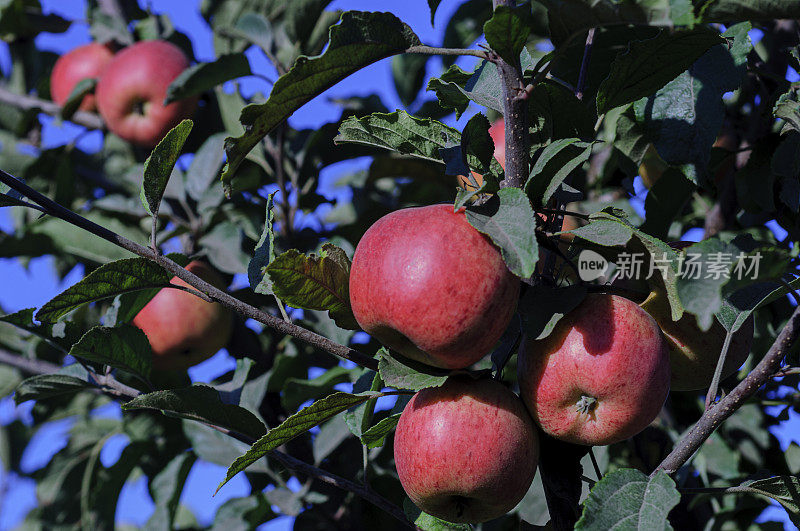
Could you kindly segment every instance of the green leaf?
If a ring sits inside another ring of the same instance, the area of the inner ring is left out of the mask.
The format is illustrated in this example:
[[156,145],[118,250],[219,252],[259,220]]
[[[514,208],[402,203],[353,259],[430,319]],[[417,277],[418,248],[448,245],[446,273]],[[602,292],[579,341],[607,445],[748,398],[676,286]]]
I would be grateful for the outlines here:
[[247,497],[233,498],[225,502],[217,511],[210,531],[248,531],[256,528],[260,525],[276,517],[262,491]]
[[97,84],[97,79],[89,78],[85,78],[78,82],[72,90],[64,103],[60,112],[61,119],[70,120],[83,101],[84,97],[93,92]]
[[144,526],[146,530],[172,529],[181,494],[190,471],[196,460],[195,455],[189,452],[183,452],[172,459],[150,482],[150,493],[155,505],[155,510]]
[[183,71],[168,87],[164,104],[166,105],[175,101],[198,95],[212,89],[216,86],[231,80],[251,75],[252,73],[248,59],[243,53],[224,54],[212,62],[200,63],[192,66]]
[[667,519],[669,512],[681,499],[672,479],[662,471],[658,471],[652,478],[635,469],[621,469],[608,474],[592,487],[589,496],[585,501],[582,516],[575,526],[576,531],[603,530],[611,529],[626,530],[646,529],[652,531],[673,529]]
[[14,399],[17,405],[28,400],[37,400],[72,394],[82,390],[92,387],[89,383],[76,377],[58,374],[48,374],[46,375],[38,375],[30,377],[24,380],[16,387]]
[[532,147],[545,146],[555,140],[573,138],[592,138],[594,134],[594,125],[596,117],[575,95],[571,90],[549,79],[545,80],[535,86],[528,99],[529,125]]
[[660,239],[667,239],[671,224],[680,214],[684,206],[697,187],[679,171],[669,167],[649,190],[645,200],[645,210],[646,214],[645,221],[639,229]]
[[441,1],[442,0],[428,0],[428,4],[431,14],[431,24],[433,27],[434,23],[434,20],[436,11]]
[[181,153],[183,146],[193,127],[193,121],[186,119],[169,131],[153,150],[151,154],[144,163],[144,176],[140,194],[141,199],[146,211],[156,220],[161,200],[174,167]]
[[29,308],[10,314],[0,316],[0,322],[5,322],[28,332],[54,345],[59,349],[65,352],[79,339],[82,334],[82,330],[76,324],[69,322],[61,322],[53,325],[46,323],[40,325],[34,324],[33,320],[35,308]]
[[418,528],[424,531],[469,531],[473,529],[473,526],[469,524],[461,524],[448,522],[421,511],[410,499],[405,498],[403,502],[403,509],[409,521],[413,523]]
[[219,393],[211,387],[204,385],[197,384],[184,388],[158,391],[141,395],[121,406],[123,410],[149,409],[160,410],[167,415],[179,417],[224,427],[250,437],[257,438],[264,434],[266,430],[262,422],[249,411],[236,405],[226,404],[221,401]]
[[362,443],[369,448],[374,448],[383,446],[386,437],[396,426],[402,413],[395,413],[383,419],[371,427],[362,434],[361,439]]
[[395,89],[400,99],[404,106],[409,107],[417,98],[425,80],[426,72],[426,67],[430,56],[422,54],[401,54],[393,57],[391,65],[392,69],[392,73]]
[[266,219],[264,229],[259,240],[256,245],[253,256],[248,266],[248,277],[251,288],[257,293],[268,295],[273,293],[273,287],[271,278],[266,269],[275,259],[274,236],[273,228],[274,218],[274,198],[276,191],[268,196],[266,204]]
[[518,63],[520,55],[530,33],[529,21],[531,10],[530,6],[525,5],[514,8],[500,5],[495,8],[491,19],[484,24],[484,32],[489,46],[509,64],[514,66]]
[[698,10],[700,19],[703,23],[720,22],[728,24],[736,22],[773,20],[778,19],[795,19],[800,18],[800,0],[705,0],[699,4],[703,7]]
[[767,497],[779,503],[787,511],[789,518],[795,526],[800,526],[800,477],[794,476],[779,476],[764,479],[747,481],[738,486],[732,487],[724,490],[724,493],[747,493],[759,495]]
[[430,79],[426,88],[427,91],[433,91],[436,95],[441,107],[454,109],[456,113],[456,119],[459,119],[468,106],[470,100],[464,93],[464,88],[472,76],[472,74],[464,71],[457,65],[452,65],[440,77]]
[[223,164],[224,152],[224,143],[225,133],[217,133],[209,137],[196,152],[187,172],[185,187],[187,194],[199,202],[211,187],[220,185],[216,181],[220,170]]
[[722,97],[724,93],[737,89],[740,85],[746,69],[746,57],[752,47],[748,34],[750,24],[741,24],[729,28],[723,35],[734,40],[731,46],[719,45],[712,47],[687,70],[654,94],[634,103],[636,118],[653,142],[659,154],[670,166],[686,167],[685,172],[696,182],[701,182],[707,170],[711,148],[722,125],[725,109]]
[[459,131],[433,119],[416,117],[404,111],[391,113],[375,113],[359,118],[352,116],[341,123],[338,136],[334,139],[334,143],[352,143],[378,147],[436,162],[442,162],[441,148],[457,146],[462,138]]
[[90,273],[80,281],[46,303],[36,314],[36,319],[44,323],[54,323],[60,318],[75,309],[85,304],[133,291],[152,288],[162,288],[170,285],[171,275],[159,265],[152,261],[144,258],[132,258],[120,260],[103,265]]
[[266,103],[248,106],[243,109],[240,119],[245,128],[245,133],[239,137],[226,139],[226,149],[228,164],[223,175],[223,182],[228,186],[234,173],[246,156],[267,134],[296,110],[316,96],[339,81],[362,68],[383,58],[400,53],[411,46],[420,44],[419,39],[408,26],[390,13],[369,13],[350,11],[342,14],[340,23],[330,28],[329,42],[324,54],[314,57],[299,57],[293,67],[276,81]]
[[660,89],[667,83],[686,70],[711,47],[725,42],[717,31],[702,28],[694,31],[663,32],[654,38],[648,40],[631,42],[627,51],[619,55],[612,65],[608,77],[601,83],[597,96],[597,113],[604,114],[616,107],[631,103]]
[[691,0],[645,0],[621,2],[614,0],[539,0],[548,10],[551,37],[554,45],[559,46],[590,28],[626,24],[644,25],[668,27],[694,24],[694,12]]
[[292,415],[257,441],[253,445],[246,453],[234,461],[229,467],[225,478],[217,488],[217,492],[234,476],[275,449],[343,411],[370,399],[386,395],[382,393],[367,392],[356,395],[342,392],[337,392],[329,396],[315,402],[311,405]]
[[535,215],[528,198],[522,190],[515,188],[503,188],[483,205],[466,209],[467,220],[475,229],[488,236],[500,250],[503,258],[511,272],[521,278],[528,278],[534,273],[538,259],[538,246],[535,234]]
[[301,404],[309,400],[315,400],[332,392],[335,385],[350,381],[350,370],[340,366],[335,366],[313,379],[304,379],[291,377],[286,379],[283,388],[281,399],[281,403],[287,412],[294,412],[298,410]]
[[450,371],[438,369],[407,359],[399,360],[400,356],[396,354],[390,355],[386,349],[382,348],[379,352],[379,374],[386,386],[393,387],[397,389],[407,389],[415,391],[430,387],[440,387],[446,380]]
[[565,287],[554,287],[540,284],[528,287],[524,295],[520,300],[518,310],[522,318],[523,329],[528,338],[543,339],[549,335],[559,320],[581,303],[587,292],[586,287],[582,285],[576,285]]
[[[4,398],[14,391],[21,382],[22,378],[20,371],[12,367],[4,365],[0,365],[0,398]],[[4,461],[2,458],[3,451],[2,444],[2,433],[0,433],[0,470]]]
[[582,166],[590,157],[593,144],[589,142],[581,142],[577,137],[557,140],[545,147],[534,164],[525,186],[525,190],[536,204],[546,204],[564,180],[569,176],[571,172]]
[[[183,433],[191,444],[194,452],[200,459],[226,468],[237,458],[248,450],[248,445],[204,424],[194,421],[182,420]],[[254,464],[248,469],[249,473],[265,474],[270,472],[265,459]]]
[[91,329],[70,349],[69,354],[74,357],[109,366],[134,374],[146,382],[150,375],[152,367],[152,355],[149,342],[145,334],[138,328],[132,325],[125,324],[119,327],[108,327],[98,326]]
[[246,12],[236,22],[235,26],[231,32],[243,39],[245,39],[266,51],[271,51],[273,46],[273,31],[269,20],[260,14],[252,12]]
[[343,250],[330,243],[324,243],[319,256],[312,254],[308,256],[292,249],[275,258],[266,268],[272,283],[272,287],[276,296],[291,306],[313,310],[327,310],[339,327],[356,330],[358,326],[350,306],[349,285],[350,261]]

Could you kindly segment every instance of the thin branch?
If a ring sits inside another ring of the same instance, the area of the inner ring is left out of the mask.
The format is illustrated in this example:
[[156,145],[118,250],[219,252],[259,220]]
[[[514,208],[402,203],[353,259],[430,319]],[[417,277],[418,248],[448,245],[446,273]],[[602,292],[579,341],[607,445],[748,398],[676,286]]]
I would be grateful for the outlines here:
[[715,369],[705,400],[705,410],[709,410],[713,405],[717,397],[722,373],[729,349],[733,333],[727,332]]
[[[269,457],[273,458],[288,468],[342,489],[352,492],[386,512],[411,529],[416,529],[408,520],[400,508],[385,498],[357,483],[316,467],[281,451],[274,450],[269,453]],[[0,362],[16,367],[30,374],[52,374],[58,371],[61,367],[45,361],[29,359],[0,350]],[[129,400],[138,397],[141,392],[118,381],[111,374],[99,375],[93,373],[91,376],[95,383],[101,387],[103,392],[118,400]],[[220,426],[204,423],[214,429],[250,445],[256,440]]]
[[372,370],[377,370],[378,364],[376,359],[301,327],[283,320],[245,303],[235,298],[198,277],[167,257],[158,254],[148,247],[141,245],[87,219],[53,201],[2,170],[0,170],[0,181],[46,209],[48,213],[96,235],[137,255],[154,261],[171,273],[226,307],[266,325],[282,333],[304,341],[322,350]]
[[[10,105],[25,110],[31,110],[35,109],[45,114],[60,118],[62,107],[53,102],[41,99],[31,96],[17,94],[8,90],[0,85],[0,104]],[[105,124],[101,117],[96,114],[83,111],[76,111],[69,120],[76,124],[92,129],[105,129]]]
[[428,55],[457,56],[471,56],[478,57],[485,60],[493,61],[494,58],[490,54],[483,50],[452,48],[443,48],[424,45],[418,45],[416,46],[412,46],[406,49],[406,53],[412,53]]
[[595,33],[595,28],[590,28],[588,32],[585,43],[584,53],[582,59],[577,85],[575,91],[575,95],[578,100],[583,100],[583,93],[585,86],[591,54],[593,46]]
[[764,357],[748,376],[743,379],[728,395],[723,398],[712,408],[706,411],[695,425],[682,439],[656,469],[671,474],[678,470],[683,464],[687,462],[709,436],[749,398],[757,392],[762,385],[772,378],[780,369],[780,364],[788,351],[800,335],[800,308],[798,306]]

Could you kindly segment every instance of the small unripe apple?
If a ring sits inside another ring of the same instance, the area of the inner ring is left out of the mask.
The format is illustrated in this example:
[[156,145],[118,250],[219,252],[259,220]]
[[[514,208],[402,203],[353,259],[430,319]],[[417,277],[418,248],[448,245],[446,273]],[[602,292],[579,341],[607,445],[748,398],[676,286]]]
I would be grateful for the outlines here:
[[[501,117],[490,126],[488,131],[494,143],[494,156],[498,161],[504,170],[505,164],[505,136],[504,121]],[[459,185],[463,188],[471,191],[475,190],[481,186],[483,182],[483,176],[475,172],[471,172],[478,186],[477,188],[471,183],[468,177],[461,175],[457,177]]]
[[410,499],[423,511],[444,520],[459,523],[478,523],[502,516],[515,507],[527,491],[534,477],[538,460],[538,439],[529,415],[519,398],[499,382],[489,379],[475,381],[468,377],[451,377],[441,387],[424,389],[416,394],[407,404],[398,423],[394,441],[394,458],[399,478]]
[[[85,79],[94,79],[99,77],[115,55],[110,46],[98,43],[91,43],[77,47],[59,57],[53,68],[50,80],[50,90],[53,101],[59,105],[63,105],[79,82]],[[96,100],[94,94],[87,94],[83,99],[78,110],[91,112],[96,110]]]
[[606,445],[629,438],[646,428],[659,413],[669,391],[670,372],[667,342],[654,319],[632,301],[615,295],[590,294],[580,305],[561,319],[549,336],[541,340],[525,339],[519,352],[518,375],[521,396],[535,420],[545,432],[558,439],[582,445]]
[[135,43],[117,54],[99,79],[96,91],[98,108],[108,127],[113,133],[131,143],[145,147],[154,147],[166,133],[183,119],[191,116],[196,107],[197,97],[191,97],[176,101],[165,106],[164,102],[169,85],[189,66],[189,60],[179,48],[170,42],[158,40],[152,40]]
[[[685,312],[677,322],[672,320],[669,304],[665,292],[653,291],[641,305],[656,321],[667,338],[670,347],[671,389],[678,391],[700,390],[708,388],[712,380],[727,333],[724,327],[715,319],[710,329],[704,332],[700,329],[694,316]],[[732,336],[721,375],[721,380],[737,372],[749,355],[754,332],[754,322],[751,315]]]
[[399,210],[382,217],[366,231],[356,248],[351,269],[349,287],[352,310],[360,326],[384,344],[407,357],[438,367],[452,369],[465,368],[482,358],[501,337],[516,309],[520,282],[507,268],[498,250],[489,239],[470,225],[462,209],[455,213],[450,203]]
[[[183,370],[209,358],[226,345],[230,339],[233,323],[230,311],[218,303],[208,302],[191,293],[173,288],[162,288],[133,319],[133,324],[143,330],[149,341],[153,352],[153,367],[160,370]],[[220,275],[204,262],[194,261],[187,265],[186,269],[218,288],[223,288],[224,284]],[[186,287],[192,286],[174,276],[170,284]]]

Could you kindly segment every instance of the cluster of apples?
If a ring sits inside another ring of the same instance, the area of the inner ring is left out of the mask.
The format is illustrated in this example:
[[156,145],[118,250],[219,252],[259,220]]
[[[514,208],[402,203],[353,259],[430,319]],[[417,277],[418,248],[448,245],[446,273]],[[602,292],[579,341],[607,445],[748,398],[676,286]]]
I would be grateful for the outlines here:
[[168,131],[183,119],[191,116],[196,107],[197,97],[188,98],[164,105],[168,87],[189,65],[189,60],[179,48],[170,42],[161,40],[150,40],[136,43],[116,53],[110,44],[92,43],[78,47],[61,56],[55,63],[50,80],[52,99],[62,106],[80,81],[87,79],[97,79],[95,93],[86,95],[79,106],[79,110],[100,113],[110,131],[127,141],[139,146],[153,148]]
[[[592,294],[560,320],[546,339],[522,338],[517,368],[520,397],[498,381],[455,372],[442,386],[420,390],[407,404],[396,427],[394,454],[398,476],[409,498],[423,511],[451,522],[478,524],[509,512],[525,495],[536,473],[539,443],[535,425],[554,438],[581,445],[607,445],[624,440],[642,431],[658,416],[670,390],[696,390],[709,386],[727,332],[717,321],[710,331],[702,333],[692,315],[673,322],[665,293],[656,290],[641,304],[613,294]],[[508,271],[496,246],[467,222],[463,209],[455,212],[450,204],[403,209],[384,216],[368,229],[356,247],[350,275],[351,306],[360,327],[398,354],[429,365],[452,370],[465,369],[486,355],[499,340],[515,313],[521,281]],[[752,318],[733,337],[722,376],[731,376],[748,356],[753,335]],[[502,146],[502,124],[491,131],[496,144]]]

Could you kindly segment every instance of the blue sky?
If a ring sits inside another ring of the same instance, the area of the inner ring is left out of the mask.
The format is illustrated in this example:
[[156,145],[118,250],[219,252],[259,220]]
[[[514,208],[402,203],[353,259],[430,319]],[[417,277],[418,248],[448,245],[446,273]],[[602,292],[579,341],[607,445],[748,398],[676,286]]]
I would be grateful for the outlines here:
[[[27,270],[13,259],[0,259],[0,307],[9,312],[32,306],[39,306],[82,277],[82,271],[76,268],[60,282],[55,275],[50,258],[32,259]],[[296,128],[314,128],[339,117],[340,109],[328,102],[329,98],[378,93],[390,109],[403,107],[394,89],[389,60],[384,60],[360,71],[335,86],[296,112],[288,121]],[[192,469],[181,499],[196,515],[200,524],[210,524],[218,507],[228,499],[249,494],[249,486],[241,475],[235,478],[213,498],[211,494],[224,476],[225,468],[200,461]],[[334,0],[330,9],[390,10],[411,26],[425,43],[436,45],[441,43],[444,25],[459,4],[460,0],[443,0],[437,12],[435,27],[431,26],[427,0],[411,0],[377,3],[373,0]],[[174,25],[191,38],[198,61],[213,61],[212,32],[199,15],[200,0],[140,0],[141,5],[149,4],[153,12],[169,14]],[[3,474],[0,469],[0,493],[7,492],[6,500],[0,500],[0,531],[13,528],[35,504],[33,481]],[[61,421],[48,426],[39,432],[23,457],[23,469],[28,472],[44,466],[52,455],[63,446],[70,421]],[[124,487],[117,511],[117,522],[141,525],[148,519],[154,508],[143,477]],[[41,34],[36,41],[40,48],[60,53],[90,40],[87,25],[77,22],[66,34]],[[194,381],[207,381],[232,368],[233,360],[224,351],[189,372]],[[46,147],[63,144],[82,132],[82,128],[70,124],[56,125],[52,119],[45,117],[46,126],[43,132],[43,142]],[[346,190],[334,190],[329,184],[341,173],[367,167],[369,160],[355,160],[324,169],[321,181],[326,195],[347,194]],[[72,19],[83,18],[84,0],[40,0],[45,10]],[[11,400],[0,400],[0,425],[16,418],[29,419],[31,402],[15,408]],[[128,441],[121,434],[110,439],[100,456],[105,465],[113,464]],[[252,69],[276,79],[275,71],[260,51],[251,48],[247,53]],[[269,84],[253,76],[242,83],[245,95],[269,91]],[[99,149],[102,137],[98,131],[83,136],[78,144],[90,152]],[[262,525],[260,529],[275,531],[291,528],[292,518],[283,517]],[[6,45],[0,42],[0,67],[7,71],[10,65]],[[0,230],[10,230],[9,209],[0,209]],[[781,438],[785,448],[791,438],[797,439],[795,422],[793,431],[783,428]],[[121,414],[117,405],[111,405],[96,414],[117,417]],[[429,72],[440,71],[441,61],[436,57],[429,62]],[[451,125],[464,125],[475,109],[458,120],[448,120]],[[643,205],[645,190],[639,185],[635,206]],[[783,518],[783,510],[769,509],[770,516]],[[463,57],[459,62],[463,66],[473,61]],[[246,284],[245,278],[236,280]],[[289,485],[299,486],[296,481]]]

